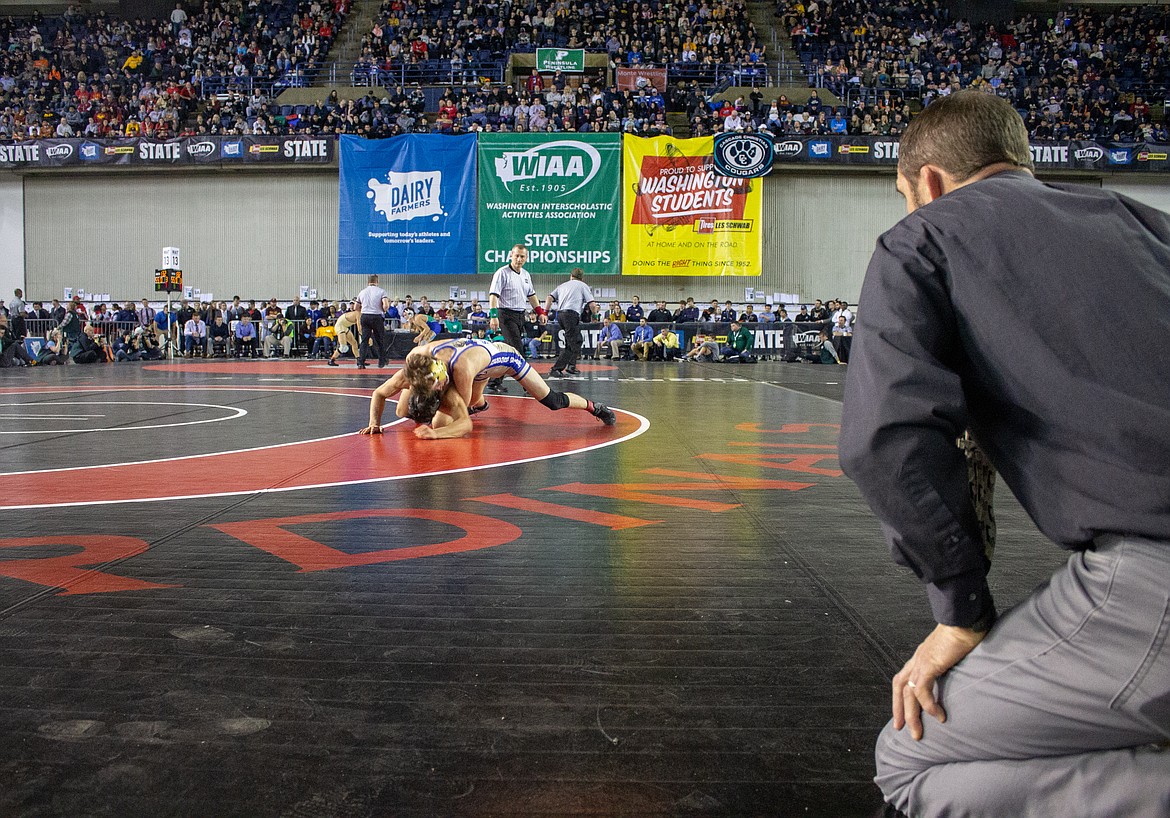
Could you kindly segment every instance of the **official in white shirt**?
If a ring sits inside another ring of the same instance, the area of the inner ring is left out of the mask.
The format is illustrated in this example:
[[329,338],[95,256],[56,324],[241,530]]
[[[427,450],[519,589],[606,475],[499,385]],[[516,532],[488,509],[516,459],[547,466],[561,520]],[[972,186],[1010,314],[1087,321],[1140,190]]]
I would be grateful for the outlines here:
[[[522,350],[523,321],[526,305],[530,303],[537,316],[543,316],[544,312],[536,296],[529,273],[524,268],[529,252],[523,244],[515,244],[509,254],[509,263],[498,269],[492,279],[489,294],[489,327],[500,330],[506,343],[518,351]],[[502,377],[490,380],[487,389],[499,393],[506,392]]]
[[371,355],[370,345],[371,337],[377,345],[379,367],[385,367],[388,359],[389,348],[385,338],[385,320],[384,316],[387,298],[386,292],[378,286],[378,275],[369,275],[368,286],[360,292],[357,299],[360,305],[361,341],[357,359],[357,368],[362,369],[366,368],[365,360]]

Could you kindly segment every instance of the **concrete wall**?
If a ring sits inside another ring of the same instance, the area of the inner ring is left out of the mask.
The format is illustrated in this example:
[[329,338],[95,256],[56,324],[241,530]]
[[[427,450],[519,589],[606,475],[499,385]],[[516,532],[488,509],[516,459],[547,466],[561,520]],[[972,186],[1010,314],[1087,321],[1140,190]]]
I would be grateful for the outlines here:
[[[31,298],[60,297],[64,287],[81,288],[125,301],[151,294],[162,246],[180,246],[186,283],[223,299],[238,294],[245,299],[289,298],[304,284],[333,300],[352,295],[364,285],[363,277],[337,275],[338,181],[335,169],[276,172],[102,173],[0,177],[0,249],[6,262],[0,266],[5,298],[22,279]],[[891,172],[828,173],[779,171],[764,180],[764,274],[758,278],[593,276],[590,285],[613,288],[625,300],[636,294],[646,301],[686,298],[743,301],[744,288],[799,294],[803,299],[844,297],[855,303],[875,239],[905,214]],[[433,276],[409,274],[384,283],[392,294],[445,298],[451,285],[474,291],[488,289],[487,276]],[[1117,176],[1106,179],[1104,185],[1170,212],[1170,188],[1164,180]],[[532,269],[540,298],[564,278],[567,271]],[[1102,185],[1099,178],[1083,177],[1083,183]]]
[[0,300],[6,303],[11,299],[15,288],[26,289],[25,253],[23,181],[20,177],[0,175]]

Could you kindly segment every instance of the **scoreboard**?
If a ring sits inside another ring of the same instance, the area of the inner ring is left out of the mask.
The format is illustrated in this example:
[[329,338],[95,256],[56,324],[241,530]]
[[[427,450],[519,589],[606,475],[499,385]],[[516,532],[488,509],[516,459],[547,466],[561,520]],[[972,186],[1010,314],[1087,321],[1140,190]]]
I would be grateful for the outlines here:
[[182,270],[166,268],[168,269],[157,269],[155,272],[155,292],[181,292],[183,288],[182,281]]

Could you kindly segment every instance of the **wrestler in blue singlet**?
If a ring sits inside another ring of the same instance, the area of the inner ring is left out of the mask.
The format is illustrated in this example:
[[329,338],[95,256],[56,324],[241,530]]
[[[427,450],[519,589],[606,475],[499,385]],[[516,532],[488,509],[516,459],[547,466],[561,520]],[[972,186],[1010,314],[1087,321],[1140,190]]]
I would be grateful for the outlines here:
[[445,363],[450,377],[454,364],[465,351],[472,347],[480,347],[488,351],[491,356],[487,366],[474,376],[474,381],[480,381],[511,376],[520,381],[532,370],[523,355],[508,344],[477,339],[454,339],[440,343],[431,349],[432,356],[444,349],[454,349],[450,360]]

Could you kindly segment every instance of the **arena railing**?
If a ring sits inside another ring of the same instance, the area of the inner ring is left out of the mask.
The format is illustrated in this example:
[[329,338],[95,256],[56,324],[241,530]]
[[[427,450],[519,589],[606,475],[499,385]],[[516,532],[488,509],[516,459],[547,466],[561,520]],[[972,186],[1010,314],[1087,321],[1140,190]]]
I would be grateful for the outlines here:
[[669,65],[667,70],[668,84],[672,85],[680,81],[687,82],[694,80],[705,86],[723,87],[740,86],[765,87],[770,84],[771,72],[764,62],[750,63],[734,63],[711,65],[677,62]]
[[416,64],[401,64],[383,67],[355,65],[350,76],[352,87],[378,86],[390,89],[398,85],[409,86],[415,83],[424,84],[441,84],[480,83],[485,79],[494,83],[502,83],[505,75],[505,63],[501,60],[488,61],[470,61],[454,68],[449,60],[435,60]]

